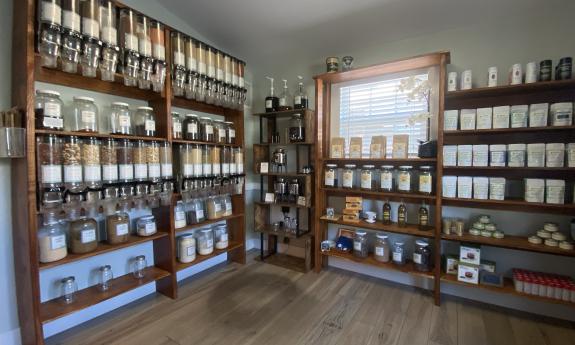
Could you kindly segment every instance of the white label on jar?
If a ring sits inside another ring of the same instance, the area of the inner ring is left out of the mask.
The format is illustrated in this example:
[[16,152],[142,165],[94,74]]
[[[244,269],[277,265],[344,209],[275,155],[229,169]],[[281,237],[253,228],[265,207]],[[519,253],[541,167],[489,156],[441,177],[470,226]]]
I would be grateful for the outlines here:
[[325,185],[328,186],[334,187],[335,181],[335,172],[333,171],[326,171],[325,174]]
[[140,54],[142,54],[146,56],[151,56],[152,54],[152,45],[150,40],[149,39],[141,38],[139,40],[139,50]]
[[352,188],[353,184],[353,172],[349,171],[344,171],[343,174],[343,187],[350,188]]
[[357,251],[361,251],[362,245],[362,243],[358,241],[354,241],[353,244],[354,242],[354,250]]
[[116,45],[117,43],[117,30],[115,27],[105,26],[101,28],[101,35],[102,35],[101,39],[112,45]]
[[237,170],[238,174],[243,174],[244,170],[244,168],[243,163],[238,163],[237,166]]
[[44,116],[59,117],[61,117],[61,105],[58,103],[51,103],[45,102],[43,110]]
[[390,190],[392,189],[393,173],[391,172],[383,172],[382,171],[380,180],[381,188],[382,189],[386,190]]
[[232,85],[237,85],[238,83],[238,76],[234,74],[232,74]]
[[219,175],[220,173],[220,165],[216,163],[212,165],[213,170],[213,174],[215,175]]
[[228,240],[228,235],[229,234],[226,233],[222,234],[220,238],[220,242],[227,242]]
[[160,164],[155,163],[153,164],[149,164],[148,167],[148,174],[150,178],[154,178],[162,176],[161,175],[161,169]]
[[228,131],[230,138],[235,138],[235,130],[233,129],[228,129]]
[[124,224],[117,224],[116,227],[116,235],[119,236],[127,235],[129,232],[129,225],[126,223],[122,223]]
[[226,211],[231,211],[232,209],[232,203],[230,202],[226,202],[225,205]]
[[230,163],[230,174],[237,174],[237,165],[234,163]]
[[294,100],[294,104],[297,105],[301,105],[301,98],[302,100],[301,96],[295,96]]
[[422,255],[418,253],[414,253],[413,255],[413,259],[414,263],[419,264],[423,263],[422,262]]
[[202,164],[200,163],[197,163],[193,164],[193,174],[196,176],[198,176],[202,175]]
[[171,177],[173,174],[173,167],[172,163],[164,163],[166,164],[161,164],[161,176],[166,177]]
[[209,135],[214,133],[213,130],[213,126],[209,125],[206,125],[205,128],[206,135],[207,134]]
[[214,208],[215,212],[220,212],[222,211],[221,204],[218,202],[216,203]]
[[375,247],[375,255],[378,256],[384,256],[384,248],[382,247]]
[[104,180],[109,181],[116,181],[118,178],[118,166],[116,165],[103,165],[102,168],[102,175]]
[[204,218],[204,210],[202,209],[198,210],[196,210],[196,217],[197,219],[201,219]]
[[194,169],[192,164],[184,164],[183,167],[183,175],[186,176],[192,176],[193,174]]
[[182,131],[182,124],[178,122],[174,122],[173,125],[173,132],[176,133],[181,133]]
[[164,61],[165,59],[165,46],[160,44],[153,44],[153,57],[160,60]]
[[186,56],[186,67],[191,70],[194,71],[195,71],[197,65],[196,64],[196,59],[192,57],[188,56],[187,58]]
[[65,165],[64,168],[64,181],[72,183],[77,182],[82,182],[82,167],[79,165]]
[[187,124],[187,132],[190,133],[197,133],[198,129],[197,127],[197,123],[191,123]]
[[216,78],[219,80],[223,80],[224,78],[224,73],[223,69],[217,69],[216,72]]
[[61,7],[55,3],[54,2],[42,1],[41,4],[42,8],[41,13],[41,17],[43,21],[52,22],[52,23],[61,24]]
[[287,99],[283,97],[279,99],[279,106],[283,106],[282,107],[287,105]]
[[266,100],[265,103],[265,108],[270,109],[271,109],[273,105],[272,100]]
[[402,260],[402,253],[398,252],[394,252],[392,256],[393,257],[393,261],[396,262],[401,262]]
[[94,111],[89,111],[83,110],[85,111],[81,111],[81,119],[84,124],[95,124],[96,122],[96,115]]
[[206,74],[206,66],[205,62],[199,62],[198,65],[198,72],[201,74]]
[[156,228],[156,224],[155,222],[151,222],[146,224],[145,225],[144,231],[146,235],[150,235],[156,233],[157,229]]
[[148,131],[155,131],[155,121],[153,120],[145,120],[145,130]]
[[240,88],[244,88],[245,83],[244,78],[245,77],[239,77],[238,84],[238,85]]
[[431,193],[432,189],[432,180],[431,176],[425,175],[420,175],[419,180],[419,191],[425,193]]
[[63,119],[61,118],[48,117],[44,117],[43,120],[43,125],[44,127],[55,128],[63,128]]
[[138,49],[138,39],[136,35],[128,33],[125,33],[124,40],[125,48],[131,50],[137,51]]
[[51,250],[56,250],[61,248],[66,247],[66,236],[64,235],[58,235],[50,238],[50,244]]
[[186,255],[189,256],[194,256],[195,254],[195,246],[191,246],[186,248]]
[[126,115],[119,115],[118,120],[119,118],[119,126],[122,127],[130,127],[131,125],[130,116]]
[[63,26],[73,31],[77,31],[78,32],[81,30],[80,25],[80,19],[81,21],[80,15],[72,11],[63,10],[62,12]]
[[147,177],[147,164],[134,164],[134,174],[135,178],[142,179],[148,178]]
[[361,188],[366,189],[371,189],[372,185],[372,174],[370,173],[362,173],[361,176]]
[[84,166],[84,180],[88,182],[96,182],[101,181],[101,169],[99,165],[88,165]]
[[230,163],[223,163],[222,166],[222,173],[225,174],[229,174],[230,169],[229,164]]
[[219,129],[218,132],[219,140],[220,142],[223,138],[224,142],[226,138],[226,133],[225,129]]
[[206,241],[206,246],[209,248],[213,247],[213,238],[212,240],[211,238]]
[[91,37],[99,38],[99,25],[98,21],[93,19],[87,18],[82,18],[82,33]]
[[125,180],[131,180],[133,177],[133,165],[129,164],[120,164],[119,167],[119,173],[120,179]]
[[203,171],[204,175],[210,174],[211,172],[212,165],[208,163],[206,164],[201,165],[203,166]]
[[208,76],[213,77],[215,76],[216,72],[215,67],[213,66],[208,66]]
[[91,230],[85,230],[81,232],[81,243],[83,243],[83,244],[92,242],[96,241],[96,231],[93,229],[89,229]]
[[410,178],[410,174],[408,173],[400,173],[398,176],[398,189],[401,191],[410,191],[410,182],[411,184]]

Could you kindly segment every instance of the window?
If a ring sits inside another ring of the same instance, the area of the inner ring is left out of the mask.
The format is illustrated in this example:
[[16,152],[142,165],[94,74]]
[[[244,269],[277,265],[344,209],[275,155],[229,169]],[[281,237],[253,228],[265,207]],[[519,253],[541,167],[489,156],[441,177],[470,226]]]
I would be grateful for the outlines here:
[[[428,81],[428,74],[418,70],[418,74],[392,78],[357,82],[351,85],[335,85],[333,103],[335,109],[339,108],[339,118],[333,119],[332,134],[345,138],[348,145],[351,137],[363,137],[363,157],[369,157],[369,149],[372,136],[386,136],[387,142],[387,155],[391,156],[393,135],[404,134],[409,134],[409,156],[417,156],[419,140],[426,141],[429,137],[429,118],[421,115],[430,112],[427,97],[410,97],[410,90],[403,90],[399,85],[415,81],[415,85]],[[338,111],[332,113],[337,117]]]

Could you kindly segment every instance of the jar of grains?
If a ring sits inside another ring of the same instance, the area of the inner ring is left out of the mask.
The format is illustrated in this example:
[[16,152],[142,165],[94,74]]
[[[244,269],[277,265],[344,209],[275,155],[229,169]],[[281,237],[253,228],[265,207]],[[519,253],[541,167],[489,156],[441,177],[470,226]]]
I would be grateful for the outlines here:
[[179,237],[179,246],[178,251],[179,253],[178,258],[179,262],[184,263],[189,263],[194,261],[196,257],[196,240],[193,234],[187,234]]
[[45,210],[43,214],[43,226],[38,231],[38,238],[39,260],[42,263],[47,263],[61,260],[67,256],[66,236],[64,226],[58,221],[58,215],[60,208],[51,209]]
[[185,139],[197,141],[200,140],[200,128],[198,116],[193,114],[187,114],[183,123],[184,127],[184,133]]
[[145,181],[148,179],[147,156],[146,158],[147,144],[143,140],[139,140],[134,143],[133,151],[134,169],[134,179],[137,181]]
[[114,134],[133,135],[131,113],[129,108],[129,104],[122,102],[113,102],[111,106],[109,118],[110,124],[110,133]]
[[130,234],[130,226],[129,228],[130,221],[129,214],[120,210],[116,210],[117,204],[113,200],[106,205],[106,226],[107,242],[112,245],[127,242],[129,238]]
[[212,148],[211,152],[212,160],[211,158],[212,164],[212,174],[213,176],[217,176],[221,175],[222,172],[221,167],[221,147],[216,146]]
[[206,220],[205,213],[204,202],[199,198],[194,198],[187,203],[185,208],[186,210],[186,219],[188,224],[197,224],[202,222]]
[[84,189],[82,173],[82,141],[76,136],[70,136],[65,138],[65,142],[63,146],[63,154],[64,182],[66,190],[73,192],[78,192]]
[[133,146],[131,142],[127,139],[123,139],[117,143],[117,157],[119,176],[119,180],[122,182],[129,182],[133,181],[134,177],[134,169],[133,162],[134,164],[133,151]]
[[392,256],[393,263],[399,265],[404,265],[406,262],[406,256],[404,244],[403,242],[395,242],[393,247]]
[[107,184],[114,183],[118,182],[118,168],[117,153],[117,149],[116,140],[109,138],[103,140],[100,149],[100,155],[102,166],[102,181]]
[[431,251],[429,247],[429,243],[423,240],[417,240],[415,243],[416,245],[413,256],[413,260],[415,265],[415,267],[418,271],[427,272],[431,271]]
[[40,129],[63,130],[64,128],[64,123],[62,110],[64,106],[62,101],[60,98],[60,93],[55,91],[47,90],[37,90],[35,100],[35,114],[36,128]]
[[156,233],[157,231],[156,221],[154,216],[152,215],[149,215],[138,218],[138,219],[136,223],[136,228],[138,236],[145,237],[150,236]]
[[162,179],[169,179],[173,178],[173,164],[172,147],[169,142],[162,142],[160,145],[159,154],[160,158],[161,174]]
[[84,181],[87,187],[94,189],[102,187],[102,182],[100,152],[101,142],[97,138],[91,137],[83,140],[82,151],[82,157]]
[[180,172],[184,178],[189,178],[193,177],[193,173],[194,169],[192,159],[192,144],[182,144],[179,149],[180,161]]
[[375,190],[375,174],[374,170],[375,166],[373,165],[363,165],[360,175],[360,189],[368,191]]
[[232,160],[231,149],[230,147],[226,146],[221,149],[222,150],[221,167],[222,167],[221,172],[223,176],[229,176],[230,172],[230,164]]
[[376,239],[374,251],[374,256],[377,261],[382,262],[389,262],[390,260],[390,246],[388,240],[388,236],[382,233],[378,233],[377,235],[376,233]]
[[223,123],[227,126],[225,127],[226,131],[226,143],[228,144],[232,144],[232,145],[236,143],[236,139],[235,126],[234,122],[228,121],[227,121]]
[[399,169],[397,180],[397,188],[399,192],[411,192],[412,174],[412,166],[400,166]]
[[73,108],[68,123],[67,128],[72,131],[91,132],[98,132],[98,125],[99,121],[98,116],[98,109],[92,97],[74,96]]
[[214,128],[215,142],[219,144],[225,144],[227,140],[226,135],[226,129],[223,120],[214,120],[213,123]]
[[229,244],[228,237],[228,232],[227,225],[225,224],[222,224],[214,226],[214,232],[215,248],[218,249],[223,249],[227,248]]
[[69,242],[70,251],[74,254],[81,254],[95,251],[98,245],[98,226],[96,220],[80,215],[80,211],[77,207],[69,215],[70,222],[69,229]]
[[135,134],[139,136],[156,136],[156,117],[151,107],[141,106],[143,107],[138,107],[135,116]]
[[222,213],[222,206],[220,201],[218,197],[214,196],[209,196],[206,201],[207,215],[207,219],[212,220],[218,219],[221,217]]
[[202,168],[203,176],[208,177],[212,176],[212,164],[211,157],[212,159],[211,153],[212,147],[209,145],[203,145],[202,148]]
[[153,141],[148,143],[146,147],[146,159],[148,167],[148,178],[153,182],[159,182],[161,177],[160,152],[160,145],[157,141]]
[[197,250],[200,255],[208,255],[212,253],[214,249],[214,245],[213,232],[211,228],[202,228],[198,230],[197,241]]

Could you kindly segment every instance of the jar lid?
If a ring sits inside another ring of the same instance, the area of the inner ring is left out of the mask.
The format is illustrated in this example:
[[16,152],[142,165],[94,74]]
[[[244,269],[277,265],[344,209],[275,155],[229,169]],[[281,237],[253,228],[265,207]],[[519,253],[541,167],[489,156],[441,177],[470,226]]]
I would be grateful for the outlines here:
[[145,255],[139,255],[135,257],[135,260],[145,260]]
[[188,233],[190,234],[186,234],[179,237],[183,240],[184,239],[192,239],[194,238],[194,234],[192,233]]
[[149,215],[141,217],[140,216],[139,220],[146,221],[154,221],[155,219],[156,218],[152,215]]
[[373,165],[363,165],[363,168],[366,169],[373,169],[376,167]]
[[551,238],[551,233],[545,230],[541,230],[537,231],[537,236],[543,239],[547,239]]
[[209,121],[213,120],[209,117],[201,117],[202,120],[211,120]]
[[223,120],[215,119],[212,121],[216,122],[221,123],[219,122],[223,123],[224,121]]
[[124,102],[113,102],[112,105],[114,106],[118,106],[129,107],[129,104]]
[[145,106],[141,106],[136,109],[141,110],[147,110],[151,111],[154,109],[151,107]]
[[392,165],[382,165],[381,168],[384,169],[394,169],[394,166]]
[[420,166],[420,170],[432,170],[432,166]]
[[553,234],[552,232],[551,238],[558,241],[564,241],[566,240],[566,236],[563,233],[559,232],[554,232]]
[[345,164],[344,167],[347,168],[356,168],[356,165],[354,164]]
[[326,164],[326,167],[333,168],[337,168],[337,164]]
[[55,91],[51,90],[38,90],[37,89],[36,94],[45,94],[57,96],[59,97],[60,96],[60,92]]
[[558,227],[559,227],[557,223],[550,222],[546,222],[545,224],[544,222],[544,230],[551,232],[555,232],[558,231]]
[[174,116],[178,116],[181,114],[179,112],[173,111],[171,113],[172,116],[176,115]]
[[416,245],[424,247],[428,246],[430,244],[426,241],[422,240],[417,240],[415,241]]
[[109,265],[105,265],[100,267],[100,271],[102,271],[111,270],[111,266]]
[[558,241],[551,238],[547,238],[549,239],[546,239],[544,244],[547,246],[553,247],[557,247],[559,243],[558,242]]
[[399,169],[405,170],[414,168],[411,166],[399,166]]
[[402,242],[395,242],[394,244],[398,246],[402,246],[405,244]]
[[198,230],[203,233],[211,232],[213,230],[210,228],[202,228]]
[[362,230],[357,230],[355,233],[357,234],[355,235],[364,236],[368,233],[366,231]]
[[184,116],[189,117],[193,117],[198,118],[198,115],[189,113]]
[[70,277],[63,278],[61,281],[62,283],[73,282],[75,281],[75,277],[73,276],[68,276]]
[[501,239],[505,237],[504,233],[501,231],[497,231],[493,232],[493,237],[499,239]]
[[382,233],[378,233],[377,235],[376,233],[376,237],[379,239],[388,239],[388,235]]
[[225,124],[234,124],[234,122],[232,121],[224,121]]
[[562,249],[567,250],[573,250],[574,248],[574,247],[573,243],[565,241],[563,241],[559,243],[559,247]]
[[74,96],[73,99],[75,100],[79,100],[91,102],[94,102],[94,98],[85,96]]
[[339,63],[339,58],[337,57],[330,57],[326,58],[326,63]]

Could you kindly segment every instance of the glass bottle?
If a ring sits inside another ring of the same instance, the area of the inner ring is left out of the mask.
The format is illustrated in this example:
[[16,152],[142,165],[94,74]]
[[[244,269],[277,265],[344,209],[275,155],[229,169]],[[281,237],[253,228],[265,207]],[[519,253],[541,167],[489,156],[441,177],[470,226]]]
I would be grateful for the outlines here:
[[69,228],[69,244],[70,252],[74,254],[83,254],[96,250],[98,245],[98,226],[96,220],[81,215],[79,206],[72,206],[68,212]]
[[129,108],[129,104],[122,102],[113,102],[111,105],[110,116],[109,114],[110,129],[110,133],[114,134],[133,135],[132,124],[132,116]]
[[71,276],[64,278],[60,281],[61,285],[61,298],[64,304],[70,304],[74,302],[75,300],[75,294],[77,291],[77,285],[75,279],[75,277]]
[[124,85],[129,86],[137,86],[138,77],[140,66],[140,57],[138,51],[137,20],[136,13],[130,9],[126,8],[122,8],[120,12],[120,46],[123,52],[123,65]]
[[138,15],[137,33],[138,39],[138,51],[140,55],[140,69],[138,77],[138,88],[147,90],[150,89],[152,81],[153,70],[152,45],[150,34],[150,28],[151,24],[150,19],[142,15]]
[[398,226],[401,227],[406,227],[407,225],[407,208],[402,199],[398,208]]
[[304,142],[306,137],[305,132],[305,126],[302,114],[296,113],[290,118],[289,131],[289,139],[291,143],[300,142]]
[[214,128],[215,142],[219,144],[225,144],[227,139],[226,134],[226,129],[223,121],[221,120],[214,120],[213,122]]
[[105,265],[100,267],[99,272],[99,284],[98,286],[100,291],[107,291],[110,289],[113,278],[113,273],[110,265]]
[[198,230],[197,245],[198,254],[203,255],[208,255],[213,253],[214,247],[213,232],[211,228],[202,228]]
[[308,98],[306,93],[305,92],[303,82],[303,78],[302,76],[298,76],[298,90],[294,96],[294,109],[306,109],[308,106]]
[[38,238],[39,260],[42,263],[47,263],[61,260],[67,256],[66,234],[63,224],[59,222],[58,215],[60,211],[59,204],[54,207],[43,210],[43,225],[38,231]]
[[270,92],[268,96],[266,97],[265,102],[265,111],[268,112],[273,112],[278,111],[279,107],[279,99],[278,97],[274,95],[274,85],[273,87],[274,78],[269,77],[265,77],[270,81]]
[[388,225],[389,225],[392,223],[391,216],[391,205],[389,202],[389,200],[386,200],[383,205],[383,224]]
[[134,143],[133,150],[134,174],[134,179],[137,181],[147,181],[148,177],[147,159],[146,155],[147,145],[143,140],[139,140]]
[[223,224],[221,225],[216,225],[214,228],[214,236],[215,248],[221,250],[221,249],[225,249],[229,246],[228,236],[229,238],[228,233],[227,225]]
[[80,61],[82,44],[80,10],[80,0],[62,0],[62,26],[63,30],[62,37],[62,49],[61,51],[62,71],[73,74],[77,73],[77,68]]
[[146,259],[144,255],[140,255],[135,257],[132,263],[132,272],[133,276],[137,279],[142,279],[145,277],[146,271],[147,263]]
[[161,176],[160,153],[160,144],[156,141],[150,141],[146,147],[146,159],[148,167],[148,177],[151,182],[155,183],[160,181]]
[[98,69],[102,48],[102,43],[100,40],[100,34],[99,21],[100,11],[99,0],[82,0],[80,3],[82,19],[82,34],[84,37],[83,42],[82,63],[82,75],[85,77],[95,78],[97,69]]
[[429,212],[425,204],[425,202],[423,202],[418,211],[418,225],[420,230],[429,230]]
[[203,154],[202,150],[202,146],[201,146],[197,144],[192,144],[191,147],[191,157],[193,168],[193,176],[196,177],[202,177],[203,173],[203,168],[202,163],[203,165],[202,154]]
[[200,121],[200,140],[206,142],[211,142],[211,143],[215,142],[216,136],[215,138],[214,128],[212,120],[208,117],[202,117]]
[[130,234],[130,218],[128,213],[124,211],[117,208],[117,200],[112,200],[107,202],[106,203],[106,219],[107,241],[108,243],[113,245],[115,244],[124,243],[128,241]]
[[164,180],[173,178],[173,158],[172,147],[169,142],[162,142],[160,145],[160,160],[161,176]]
[[207,219],[212,220],[218,219],[221,218],[222,210],[221,202],[219,200],[216,196],[209,196],[206,202],[207,215]]
[[71,131],[88,132],[92,132],[97,133],[98,131],[99,115],[98,108],[94,102],[94,99],[90,97],[76,96],[74,99],[73,110],[66,127]]
[[204,177],[208,177],[213,176],[212,169],[212,155],[211,153],[212,147],[208,145],[203,145],[202,148],[202,169],[203,175]]
[[196,53],[197,55],[196,46],[196,40],[190,37],[186,37],[185,44],[185,56],[186,66],[188,73],[186,78],[185,91],[185,95],[187,99],[195,99],[198,91],[198,81],[199,83],[198,74],[197,64]]
[[399,265],[404,265],[406,262],[406,256],[404,244],[403,242],[395,242],[393,247],[392,258],[394,264]]
[[138,107],[135,116],[135,134],[139,136],[148,136],[152,137],[156,136],[156,117],[151,107],[142,106]]
[[376,240],[374,248],[374,257],[377,261],[382,262],[389,262],[390,260],[390,246],[388,240],[388,236],[382,233],[378,233],[377,235],[376,233]]
[[182,128],[183,130],[183,124],[179,113],[177,112],[173,112],[171,113],[172,119],[172,138],[175,139],[183,139],[183,133]]
[[84,183],[88,187],[94,189],[102,187],[101,161],[100,153],[101,141],[94,137],[85,138],[82,144],[82,159]]
[[63,103],[60,97],[60,92],[49,90],[36,90],[35,105],[35,119],[36,123],[35,126],[37,129],[64,130],[63,109]]
[[82,172],[82,142],[77,136],[67,136],[63,147],[62,158],[63,156],[64,179],[64,184],[66,189],[71,192],[81,192],[84,188]]
[[179,251],[178,260],[181,263],[189,263],[194,261],[196,257],[196,240],[193,234],[187,234],[180,237],[178,242],[179,244],[178,253]]
[[119,175],[119,181],[124,182],[131,182],[134,177],[134,160],[133,145],[128,139],[124,139],[117,142],[117,151],[116,149]]
[[326,187],[333,188],[337,188],[338,186],[337,165],[338,164],[327,164],[325,165],[324,176],[324,186]]
[[41,65],[44,67],[53,68],[57,68],[58,57],[60,56],[61,34],[62,30],[61,23],[61,0],[42,0],[38,2],[38,16],[37,16],[39,23],[38,50],[41,58]]
[[291,110],[292,108],[290,100],[292,99],[287,85],[287,81],[286,79],[282,79],[282,80],[284,84],[283,89],[279,96],[279,105],[278,110],[280,111],[284,111]]
[[153,20],[151,22],[150,35],[152,46],[152,56],[154,60],[153,64],[152,85],[153,92],[162,92],[164,88],[167,70],[167,66],[165,54],[165,28],[163,24],[157,21]]
[[354,256],[361,258],[368,258],[367,232],[363,230],[356,230],[355,233],[353,241],[353,245],[354,251],[353,249]]
[[103,44],[102,47],[102,61],[100,62],[101,80],[106,81],[115,81],[115,72],[116,74],[119,59],[120,51],[118,44],[118,37],[116,10],[116,6],[112,1],[106,0],[101,0],[100,5],[100,36]]

